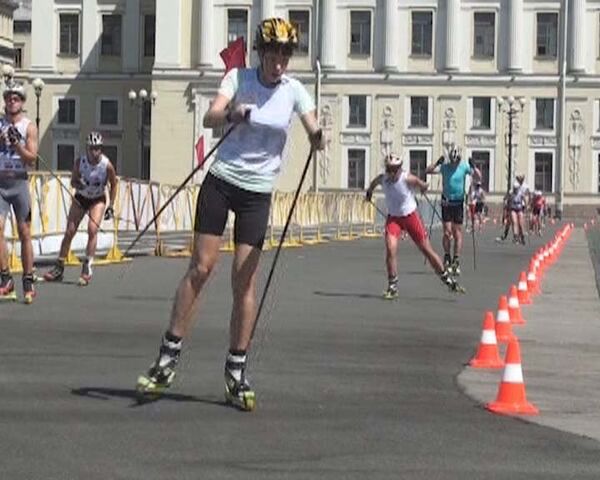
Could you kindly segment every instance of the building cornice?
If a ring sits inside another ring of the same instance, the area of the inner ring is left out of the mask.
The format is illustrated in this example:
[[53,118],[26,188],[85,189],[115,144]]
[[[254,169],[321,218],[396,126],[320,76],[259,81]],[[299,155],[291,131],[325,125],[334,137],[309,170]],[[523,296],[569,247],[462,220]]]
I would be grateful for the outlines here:
[[[390,73],[343,71],[329,71],[322,74],[322,82],[323,86],[330,84],[349,84],[390,86],[446,86],[469,87],[477,85],[483,86],[522,87],[556,87],[560,80],[559,75],[509,75],[446,74]],[[196,81],[202,83],[211,83],[218,82],[223,77],[224,71],[215,69],[155,69],[150,73],[108,73],[92,72],[60,73],[52,71],[32,69],[33,70],[17,70],[16,75],[20,77],[31,78],[39,76],[52,83],[58,83],[68,81],[138,81],[142,80],[155,81]],[[586,76],[569,75],[566,79],[567,89],[588,88],[600,88],[600,76],[584,75]],[[310,71],[298,71],[290,73],[293,77],[305,83],[312,83],[315,79],[315,73]]]

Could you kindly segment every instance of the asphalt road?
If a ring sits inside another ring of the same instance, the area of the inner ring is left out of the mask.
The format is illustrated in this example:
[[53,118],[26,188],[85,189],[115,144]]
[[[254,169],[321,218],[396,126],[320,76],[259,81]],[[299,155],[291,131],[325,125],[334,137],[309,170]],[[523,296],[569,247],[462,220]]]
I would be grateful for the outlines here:
[[[525,247],[495,244],[491,230],[478,240],[477,272],[472,269],[470,237],[466,237],[463,270],[468,296],[451,296],[424,264],[415,247],[408,240],[400,248],[400,299],[390,303],[379,298],[385,284],[382,240],[361,240],[285,250],[268,307],[256,334],[250,374],[258,396],[258,409],[249,415],[222,405],[222,372],[228,337],[230,256],[225,255],[205,295],[195,331],[185,346],[178,377],[171,392],[159,401],[139,406],[133,400],[135,379],[153,360],[168,317],[173,293],[188,260],[138,257],[131,266],[98,267],[91,287],[83,289],[74,286],[78,273],[75,268],[67,270],[67,284],[41,284],[35,305],[1,304],[2,338],[0,380],[0,478],[14,480],[145,479],[484,479],[600,479],[600,443],[584,437],[486,412],[457,385],[457,377],[479,341],[483,310],[496,308],[498,294],[526,264],[540,239]],[[273,254],[265,254],[263,278]]]

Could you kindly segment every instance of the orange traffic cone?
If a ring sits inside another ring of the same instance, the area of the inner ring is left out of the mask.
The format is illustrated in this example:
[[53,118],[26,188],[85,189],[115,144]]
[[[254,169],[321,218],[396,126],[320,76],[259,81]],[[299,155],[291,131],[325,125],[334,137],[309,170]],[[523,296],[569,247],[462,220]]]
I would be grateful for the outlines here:
[[518,284],[518,298],[519,304],[527,305],[532,303],[528,290],[527,285],[527,279],[525,271],[521,272]]
[[499,297],[498,309],[496,319],[495,329],[497,341],[504,343],[511,341],[514,337],[510,320],[508,309],[508,304],[507,297],[503,295]]
[[542,293],[540,288],[536,273],[535,262],[530,262],[529,270],[527,276],[527,282],[528,290],[532,295],[536,295]]
[[526,397],[525,386],[523,380],[519,342],[515,339],[508,344],[505,360],[505,366],[502,380],[499,387],[496,400],[486,405],[486,409],[495,413],[510,414],[526,414],[535,415],[539,413],[539,409],[527,401]]
[[512,285],[510,289],[508,303],[508,307],[509,317],[512,324],[519,325],[524,325],[525,321],[523,318],[518,297],[516,285]]
[[475,368],[500,368],[504,366],[504,361],[500,358],[495,331],[494,317],[492,311],[485,311],[482,334],[478,350],[475,356],[469,361],[469,365]]

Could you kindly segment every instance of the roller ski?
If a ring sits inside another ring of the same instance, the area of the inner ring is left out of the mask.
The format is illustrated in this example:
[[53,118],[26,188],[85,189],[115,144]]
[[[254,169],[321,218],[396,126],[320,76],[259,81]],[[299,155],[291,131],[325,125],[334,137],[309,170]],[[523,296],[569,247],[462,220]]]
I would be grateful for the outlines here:
[[245,375],[246,355],[238,355],[229,353],[226,361],[224,374],[225,384],[225,400],[227,404],[231,405],[240,410],[245,411],[253,411],[256,407],[256,402],[255,393],[251,387]]
[[16,292],[14,286],[14,281],[10,273],[0,273],[0,301],[5,302],[16,301],[17,297]]
[[35,299],[36,293],[34,287],[34,279],[33,274],[28,274],[23,276],[22,282],[23,286],[24,303],[29,304],[33,303],[34,297]]
[[143,374],[138,377],[136,387],[136,396],[139,403],[158,399],[171,385],[175,377],[176,373],[175,369],[179,359],[181,348],[181,340],[177,341],[171,341],[163,337],[158,357],[152,364],[146,374]]
[[57,262],[53,268],[44,274],[42,278],[46,282],[61,282],[64,277],[64,262],[57,261]]
[[459,261],[457,257],[454,257],[449,267],[448,266],[448,270],[452,276],[457,277],[461,275],[460,265]]
[[397,285],[398,279],[396,276],[394,279],[390,279],[389,282],[387,289],[382,293],[382,297],[387,300],[393,300],[397,298],[398,298],[398,287]]
[[91,281],[92,277],[92,272],[91,263],[87,259],[83,261],[82,270],[80,276],[78,280],[78,284],[81,288],[82,287],[88,286]]
[[452,260],[449,254],[446,253],[444,256],[443,262],[443,266],[445,271],[449,271],[451,269],[452,261]]
[[449,291],[456,294],[466,294],[467,292],[465,288],[459,284],[455,278],[454,279],[449,270],[445,270],[441,275],[440,273],[440,278],[444,284],[448,287]]

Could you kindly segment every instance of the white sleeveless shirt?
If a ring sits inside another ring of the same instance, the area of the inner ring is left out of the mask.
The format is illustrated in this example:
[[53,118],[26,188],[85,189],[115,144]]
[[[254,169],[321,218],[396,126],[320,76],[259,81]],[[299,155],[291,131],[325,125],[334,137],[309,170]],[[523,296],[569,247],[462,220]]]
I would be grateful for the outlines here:
[[[5,144],[0,144],[0,175],[10,176],[16,178],[27,179],[27,166],[22,160],[20,156],[10,144],[8,140],[8,130],[12,124],[5,116],[0,121],[0,129],[7,139]],[[14,124],[21,136],[19,143],[25,146],[28,126],[32,122],[27,118],[24,117]]]
[[398,180],[394,182],[387,174],[384,174],[381,184],[385,197],[386,206],[389,215],[397,217],[402,217],[412,214],[417,208],[417,206],[414,194],[410,186],[406,183],[407,171],[402,171]]
[[107,168],[109,160],[106,156],[102,154],[99,162],[94,165],[89,162],[86,155],[84,155],[80,158],[79,167],[80,176],[86,186],[82,189],[77,189],[77,193],[86,198],[94,199],[104,195],[107,182],[108,179]]
[[471,192],[471,197],[472,203],[482,202],[483,198],[483,189],[473,189]]

